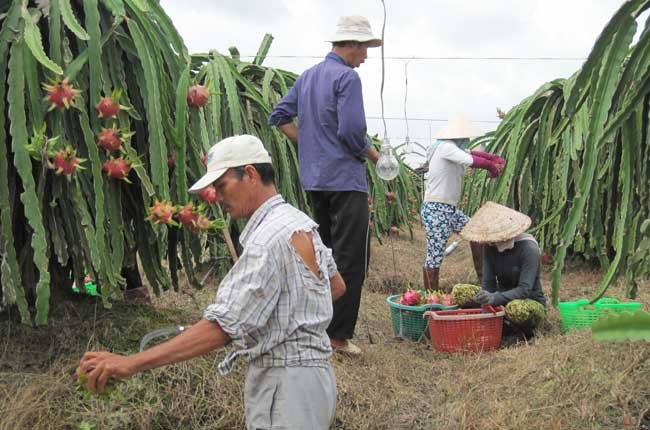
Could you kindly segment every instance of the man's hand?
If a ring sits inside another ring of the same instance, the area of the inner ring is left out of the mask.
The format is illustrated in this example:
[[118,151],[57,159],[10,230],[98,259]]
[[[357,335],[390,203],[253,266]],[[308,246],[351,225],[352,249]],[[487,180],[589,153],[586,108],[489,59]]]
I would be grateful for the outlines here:
[[380,152],[375,149],[374,145],[371,144],[371,145],[369,149],[366,154],[366,158],[370,160],[376,165],[380,155],[379,153]]
[[337,272],[334,277],[330,278],[331,293],[333,302],[337,300],[346,293],[346,288],[345,283],[339,272]]
[[146,350],[130,356],[123,356],[107,352],[86,352],[81,359],[77,375],[87,378],[85,384],[87,389],[94,392],[104,392],[108,378],[122,379],[130,377],[139,372],[187,360],[202,355],[226,345],[231,341],[230,337],[221,327],[218,322],[202,319],[171,339]]
[[131,358],[107,352],[86,352],[81,359],[77,374],[79,376],[85,375],[87,379],[85,385],[90,392],[103,393],[109,378],[122,379],[130,377],[137,372],[132,367]]
[[282,133],[286,135],[291,141],[297,144],[298,142],[298,129],[295,123],[293,122],[288,122],[288,123],[281,125],[278,127]]

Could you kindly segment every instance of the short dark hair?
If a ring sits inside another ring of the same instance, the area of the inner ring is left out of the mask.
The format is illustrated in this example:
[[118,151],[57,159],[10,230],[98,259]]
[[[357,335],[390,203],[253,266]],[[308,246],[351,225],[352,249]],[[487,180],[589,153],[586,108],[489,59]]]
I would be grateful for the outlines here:
[[352,45],[353,46],[357,46],[361,44],[361,42],[355,41],[334,41],[336,42],[332,42],[332,46],[335,47],[344,47]]
[[[264,185],[270,185],[275,183],[275,174],[273,166],[271,163],[258,163],[254,164],[249,164],[254,167],[260,175],[261,180]],[[244,170],[245,166],[240,166],[232,168],[235,173],[240,180],[244,177]]]

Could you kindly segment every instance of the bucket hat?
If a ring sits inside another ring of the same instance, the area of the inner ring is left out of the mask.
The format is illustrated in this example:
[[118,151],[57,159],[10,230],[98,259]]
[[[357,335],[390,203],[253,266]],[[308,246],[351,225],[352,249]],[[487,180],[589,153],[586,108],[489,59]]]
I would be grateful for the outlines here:
[[326,40],[328,42],[335,42],[352,41],[368,43],[368,47],[378,47],[382,45],[382,40],[373,35],[369,21],[364,16],[343,16],[339,18],[336,27],[336,31],[333,36]]

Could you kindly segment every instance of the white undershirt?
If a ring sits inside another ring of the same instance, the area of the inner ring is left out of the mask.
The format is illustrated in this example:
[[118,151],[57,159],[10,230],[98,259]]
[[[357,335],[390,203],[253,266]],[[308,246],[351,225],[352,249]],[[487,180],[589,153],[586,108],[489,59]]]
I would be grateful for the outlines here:
[[471,166],[473,162],[472,156],[468,153],[458,148],[453,142],[443,141],[437,148],[431,157],[426,178],[426,184],[425,201],[444,203],[456,206],[461,196],[465,168]]

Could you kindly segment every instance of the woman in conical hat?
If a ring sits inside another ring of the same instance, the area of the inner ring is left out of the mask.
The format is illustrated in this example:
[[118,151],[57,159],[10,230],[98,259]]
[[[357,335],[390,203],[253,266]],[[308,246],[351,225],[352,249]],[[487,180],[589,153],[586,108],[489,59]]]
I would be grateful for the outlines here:
[[[448,238],[452,231],[459,232],[470,219],[457,207],[460,199],[464,174],[467,166],[487,170],[492,179],[500,174],[506,161],[495,155],[480,151],[465,152],[465,147],[471,138],[480,135],[464,117],[458,115],[442,130],[437,135],[437,140],[427,152],[427,160],[428,172],[426,178],[426,190],[421,209],[421,219],[427,231],[427,252],[423,269],[424,289],[438,290],[439,272]],[[481,278],[480,271],[481,256],[480,247],[471,243],[477,277]]]
[[506,318],[525,330],[530,331],[543,319],[546,300],[541,284],[540,275],[540,248],[534,237],[524,232],[531,226],[531,220],[527,215],[502,205],[488,201],[473,216],[460,233],[461,237],[466,240],[483,244],[483,258],[481,288],[475,300],[485,305],[506,305]]

